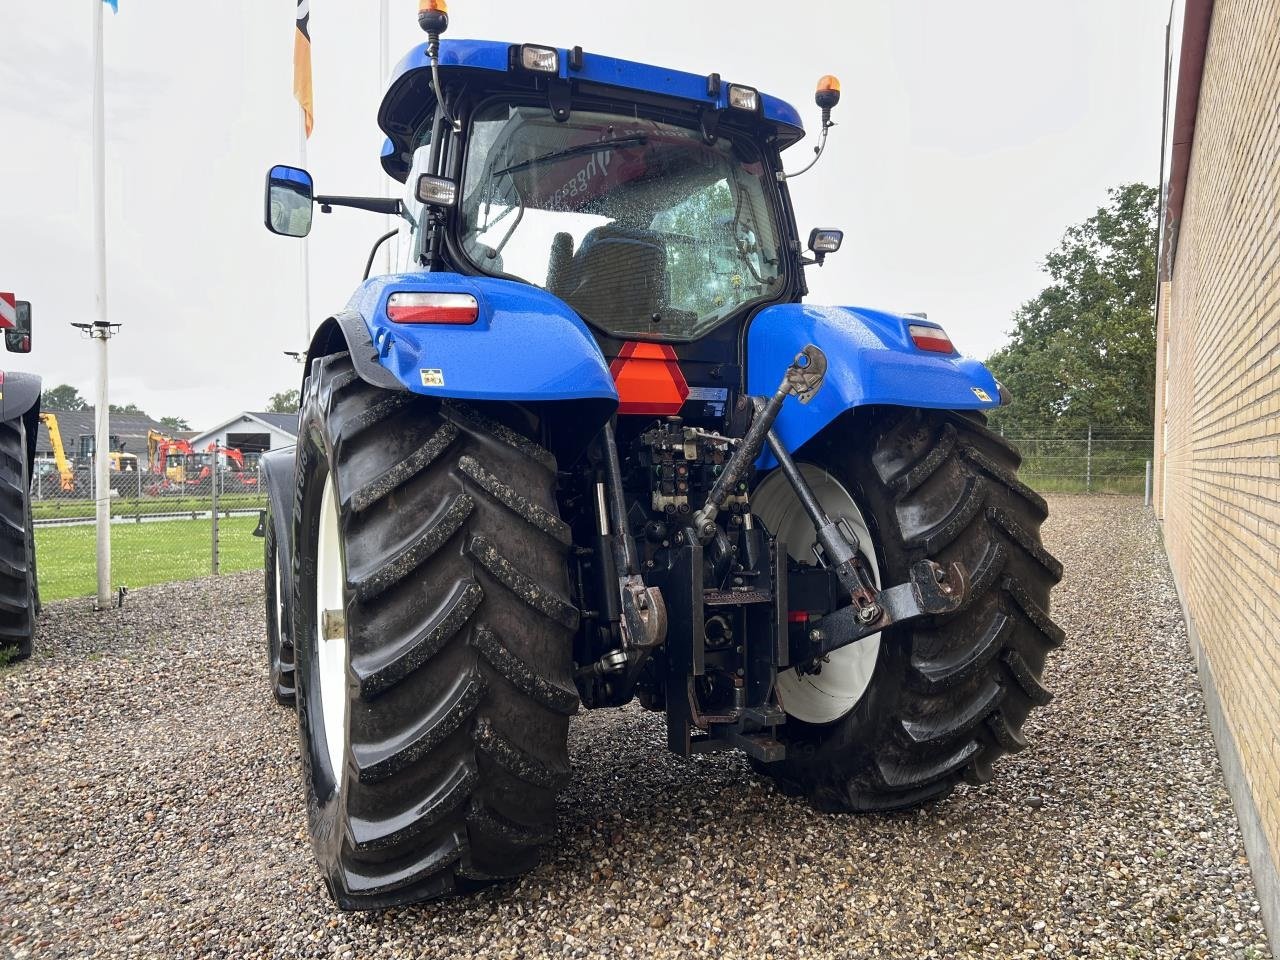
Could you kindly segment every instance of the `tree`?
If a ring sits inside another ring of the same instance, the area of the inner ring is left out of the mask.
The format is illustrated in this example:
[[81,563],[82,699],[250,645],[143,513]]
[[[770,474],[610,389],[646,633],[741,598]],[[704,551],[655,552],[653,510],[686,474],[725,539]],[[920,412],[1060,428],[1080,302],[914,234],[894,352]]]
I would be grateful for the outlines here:
[[126,405],[109,404],[109,412],[113,414],[127,414],[148,417],[150,416],[133,402]]
[[192,429],[189,423],[185,418],[174,416],[161,417],[160,422],[173,431],[188,431]]
[[296,413],[300,405],[300,391],[296,388],[271,395],[266,412],[277,413]]
[[1020,433],[1032,429],[1081,430],[1088,425],[1150,428],[1153,416],[1155,353],[1154,309],[1156,293],[1155,239],[1158,190],[1138,182],[1109,190],[1108,203],[1087,220],[1068,229],[1059,247],[1046,258],[1045,267],[1053,282],[1014,314],[1014,328],[1009,342],[986,361],[993,373],[1012,392],[1013,404],[993,412],[992,425]]
[[66,383],[43,391],[41,399],[41,406],[42,410],[67,411],[78,411],[86,409],[87,404],[74,387]]

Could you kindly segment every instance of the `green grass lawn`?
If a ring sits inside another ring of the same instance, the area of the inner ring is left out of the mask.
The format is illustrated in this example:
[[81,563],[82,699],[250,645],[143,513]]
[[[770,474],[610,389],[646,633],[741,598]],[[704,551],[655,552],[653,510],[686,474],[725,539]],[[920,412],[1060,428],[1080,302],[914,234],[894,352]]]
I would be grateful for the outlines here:
[[[198,578],[211,574],[211,520],[175,520],[112,526],[112,585],[133,588],[164,582]],[[41,600],[48,601],[95,594],[96,590],[95,526],[36,527],[37,558]],[[220,573],[233,573],[262,567],[263,540],[251,534],[257,523],[257,517],[236,517],[220,519]]]
[[[211,507],[210,496],[200,497],[163,496],[119,499],[111,501],[111,516],[130,516],[169,513],[208,512]],[[90,499],[63,500],[52,498],[32,501],[33,518],[37,520],[90,518],[95,516],[95,502]],[[264,494],[254,493],[229,493],[219,495],[219,509],[265,509],[266,499]]]

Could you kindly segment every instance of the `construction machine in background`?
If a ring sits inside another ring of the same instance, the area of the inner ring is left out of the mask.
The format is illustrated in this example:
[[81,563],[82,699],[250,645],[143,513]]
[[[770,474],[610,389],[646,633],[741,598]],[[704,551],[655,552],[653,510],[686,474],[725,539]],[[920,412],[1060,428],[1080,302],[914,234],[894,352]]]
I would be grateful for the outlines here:
[[185,493],[191,487],[190,481],[198,475],[199,468],[195,461],[196,454],[188,440],[169,436],[154,430],[149,430],[147,438],[148,450],[147,471],[150,477],[143,490],[150,495]]
[[39,419],[45,426],[48,433],[56,467],[60,481],[60,489],[64,494],[74,495],[76,488],[76,475],[72,464],[67,458],[58,419],[55,413],[39,413]]
[[206,447],[206,455],[202,459],[202,464],[198,478],[201,483],[208,483],[212,470],[216,465],[222,471],[219,477],[220,489],[229,492],[239,492],[256,491],[259,486],[259,479],[255,471],[247,470],[244,454],[237,448],[226,447],[213,442]]

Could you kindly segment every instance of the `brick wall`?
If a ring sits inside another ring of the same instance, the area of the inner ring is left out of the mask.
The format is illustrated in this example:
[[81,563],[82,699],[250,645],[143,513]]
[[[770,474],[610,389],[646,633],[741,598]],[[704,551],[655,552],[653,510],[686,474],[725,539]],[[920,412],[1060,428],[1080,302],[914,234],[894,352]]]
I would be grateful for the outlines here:
[[1157,508],[1162,513],[1169,558],[1207,658],[1227,726],[1239,750],[1243,774],[1273,855],[1280,854],[1280,0],[1216,0],[1211,25],[1188,183],[1170,289],[1162,291],[1157,343],[1164,393],[1157,384],[1156,449],[1160,451]]

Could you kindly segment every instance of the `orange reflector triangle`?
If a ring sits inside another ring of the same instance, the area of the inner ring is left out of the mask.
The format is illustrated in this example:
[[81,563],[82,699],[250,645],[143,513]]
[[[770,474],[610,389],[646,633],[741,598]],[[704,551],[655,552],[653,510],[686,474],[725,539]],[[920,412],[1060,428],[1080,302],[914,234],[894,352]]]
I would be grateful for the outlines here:
[[689,387],[679,367],[675,351],[671,346],[663,344],[627,342],[611,364],[610,371],[615,383],[620,401],[618,410],[619,414],[670,415],[678,413],[689,394]]

